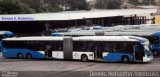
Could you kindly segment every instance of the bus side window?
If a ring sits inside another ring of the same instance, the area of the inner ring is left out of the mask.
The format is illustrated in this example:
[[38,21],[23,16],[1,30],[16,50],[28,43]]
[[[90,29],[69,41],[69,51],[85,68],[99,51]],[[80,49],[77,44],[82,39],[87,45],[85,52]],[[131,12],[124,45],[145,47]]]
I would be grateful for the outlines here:
[[82,48],[79,46],[79,42],[75,41],[73,43],[73,51],[79,51],[79,48]]
[[130,52],[129,53],[133,52],[133,48],[132,48],[134,44],[130,42],[126,42],[125,46],[127,47],[125,47],[126,49],[125,48],[126,52]]
[[106,41],[104,51],[107,52],[111,52],[112,51],[111,47],[111,43],[107,42]]
[[61,51],[63,50],[63,43],[62,42],[58,42],[58,49],[56,50]]
[[4,38],[2,37],[4,36],[0,35],[0,41]]
[[83,42],[83,51],[87,51],[87,42]]
[[53,44],[52,42],[52,47],[50,48],[54,51],[62,51],[63,49],[63,42],[54,42]]
[[112,44],[113,48],[112,46],[113,52],[118,51],[117,48],[117,44],[118,43],[114,42]]
[[89,51],[93,52],[97,49],[96,48],[95,46],[97,45],[92,42],[89,46]]
[[126,48],[124,47],[126,47],[126,43],[124,42],[121,42],[117,43],[117,45],[118,51],[122,52],[126,52]]

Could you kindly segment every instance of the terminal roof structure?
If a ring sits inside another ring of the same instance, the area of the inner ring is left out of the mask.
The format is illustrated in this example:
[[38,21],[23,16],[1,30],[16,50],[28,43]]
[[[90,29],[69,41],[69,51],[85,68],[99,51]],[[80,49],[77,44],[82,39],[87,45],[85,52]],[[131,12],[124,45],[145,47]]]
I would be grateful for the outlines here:
[[81,11],[66,11],[51,13],[44,13],[28,14],[12,14],[4,15],[0,15],[0,21],[44,21],[59,20],[74,20],[83,19],[98,18],[110,17],[119,16],[132,16],[142,14],[147,14],[156,13],[157,11],[157,9],[118,9],[114,10],[99,10],[83,11],[85,10]]

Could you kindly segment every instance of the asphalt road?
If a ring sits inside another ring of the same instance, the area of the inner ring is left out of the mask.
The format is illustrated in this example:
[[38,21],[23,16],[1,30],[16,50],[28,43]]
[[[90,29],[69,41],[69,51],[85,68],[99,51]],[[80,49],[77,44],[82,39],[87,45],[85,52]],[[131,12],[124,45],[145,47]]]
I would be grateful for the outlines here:
[[129,63],[127,64],[114,62],[89,62],[73,61],[57,60],[40,60],[34,59],[36,60],[17,59],[6,59],[2,57],[0,57],[0,71],[8,70],[11,71],[160,71],[160,56],[158,59],[156,56],[152,62],[146,63]]
[[[6,59],[2,57],[0,57],[0,77],[117,77],[139,77],[139,74],[141,77],[160,77],[160,57],[156,57],[152,62],[146,63],[130,63],[124,64],[126,63],[110,62],[88,62],[74,61],[56,60],[42,60],[36,59],[32,60],[20,59]],[[134,70],[135,72],[140,71],[141,74],[138,73],[136,76],[134,76]],[[149,72],[147,71],[152,71],[154,74],[148,74]],[[116,71],[116,73],[110,73],[110,71]],[[117,72],[121,71],[126,71],[124,72],[117,73]],[[156,71],[158,71],[158,74],[155,74],[155,70]],[[155,76],[146,76],[147,75],[157,75]],[[130,72],[126,74],[127,71],[132,71]],[[120,75],[122,74],[122,76],[117,76]],[[147,74],[145,73],[143,72],[147,72]],[[143,76],[140,75],[145,75]],[[97,72],[98,70],[98,74]]]

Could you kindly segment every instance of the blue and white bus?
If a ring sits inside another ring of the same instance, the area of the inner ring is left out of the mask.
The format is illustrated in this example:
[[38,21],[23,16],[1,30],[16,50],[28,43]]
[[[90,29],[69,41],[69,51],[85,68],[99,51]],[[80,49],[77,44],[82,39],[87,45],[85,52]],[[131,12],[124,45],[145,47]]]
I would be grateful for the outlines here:
[[130,35],[134,36],[138,36],[146,38],[150,41],[151,51],[152,51],[154,56],[158,56],[160,53],[160,32],[158,31],[124,31],[122,32],[105,32],[105,34],[103,35],[109,36],[113,36],[117,35],[122,36],[126,36]]
[[153,59],[153,55],[151,51],[149,49],[149,42],[147,39],[139,37],[133,36],[83,36],[81,37],[25,37],[13,38],[9,38],[3,39],[3,57],[8,58],[25,58],[29,59],[34,58],[46,58],[61,59],[76,60],[89,61],[87,60],[106,61],[111,61],[118,62],[116,61],[127,62],[149,62]]
[[2,41],[1,40],[5,38],[8,38],[13,36],[13,33],[9,31],[0,31],[0,55],[2,50],[1,49],[2,45]]
[[105,29],[106,28],[99,25],[94,25],[96,26],[89,26],[91,27],[83,26],[76,28],[75,27],[73,28],[66,29],[56,30],[51,33],[51,36],[62,36],[69,33],[73,33],[76,32],[74,33],[85,31],[101,31]]

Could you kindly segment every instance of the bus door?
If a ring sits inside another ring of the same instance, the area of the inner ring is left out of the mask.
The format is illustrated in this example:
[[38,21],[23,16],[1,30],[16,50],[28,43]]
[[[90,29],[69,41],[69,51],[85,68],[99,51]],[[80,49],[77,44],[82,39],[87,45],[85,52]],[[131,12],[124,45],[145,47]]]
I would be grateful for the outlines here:
[[53,46],[47,45],[46,49],[45,54],[46,57],[51,58],[52,56],[52,51],[51,47]]
[[134,61],[142,61],[143,59],[143,50],[140,44],[136,44],[135,46],[134,44]]
[[99,43],[95,45],[95,58],[100,59],[98,58],[102,58],[103,54],[102,46],[103,48],[102,44]]

